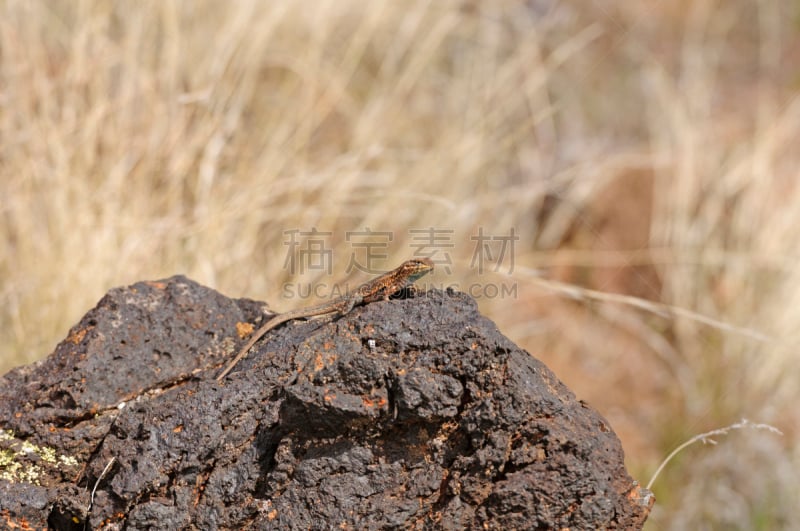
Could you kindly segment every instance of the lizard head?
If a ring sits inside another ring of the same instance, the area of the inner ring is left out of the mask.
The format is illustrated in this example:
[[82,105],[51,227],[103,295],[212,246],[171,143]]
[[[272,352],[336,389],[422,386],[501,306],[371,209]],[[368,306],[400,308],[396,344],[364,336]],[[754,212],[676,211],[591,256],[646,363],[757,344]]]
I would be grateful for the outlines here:
[[422,258],[416,258],[408,260],[401,265],[399,273],[411,282],[413,282],[430,272],[434,269],[434,263],[430,258],[424,257]]

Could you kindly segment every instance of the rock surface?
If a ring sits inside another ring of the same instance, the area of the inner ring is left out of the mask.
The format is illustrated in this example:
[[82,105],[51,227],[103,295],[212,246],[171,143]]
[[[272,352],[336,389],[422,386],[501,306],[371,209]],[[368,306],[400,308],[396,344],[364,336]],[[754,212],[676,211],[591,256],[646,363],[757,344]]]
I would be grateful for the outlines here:
[[181,276],[112,290],[90,311],[46,360],[10,371],[0,381],[0,526],[39,529],[382,529],[479,528],[502,529],[633,529],[642,527],[654,499],[626,473],[620,442],[604,419],[574,396],[545,366],[499,333],[493,323],[479,315],[474,301],[462,293],[433,291],[412,298],[367,304],[340,318],[291,322],[267,334],[221,384],[213,378],[245,340],[249,322],[260,325],[261,305],[254,301],[230,299]]

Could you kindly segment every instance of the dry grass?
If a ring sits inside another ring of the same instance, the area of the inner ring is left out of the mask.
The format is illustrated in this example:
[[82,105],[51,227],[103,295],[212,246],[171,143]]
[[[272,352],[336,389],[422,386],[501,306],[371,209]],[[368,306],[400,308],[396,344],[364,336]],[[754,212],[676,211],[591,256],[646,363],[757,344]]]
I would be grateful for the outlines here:
[[[298,280],[329,282],[342,276],[355,248],[346,231],[392,231],[386,267],[415,252],[412,229],[452,229],[449,276],[440,267],[436,282],[517,286],[517,298],[481,298],[482,309],[513,339],[546,361],[577,393],[605,414],[623,439],[632,473],[644,482],[667,453],[693,435],[746,418],[780,427],[785,437],[763,432],[734,432],[713,448],[689,447],[667,466],[654,486],[658,499],[649,529],[772,529],[791,526],[800,489],[798,432],[800,302],[800,187],[798,183],[800,123],[795,5],[777,2],[609,2],[598,3],[531,1],[352,2],[57,2],[34,0],[0,6],[0,129],[3,139],[0,158],[0,370],[43,357],[110,287],[182,272],[225,293],[275,301],[279,310],[299,303],[280,298],[288,231],[319,229],[333,255],[333,276],[310,270]],[[519,237],[511,276],[471,268],[475,233],[502,237],[513,227]]]

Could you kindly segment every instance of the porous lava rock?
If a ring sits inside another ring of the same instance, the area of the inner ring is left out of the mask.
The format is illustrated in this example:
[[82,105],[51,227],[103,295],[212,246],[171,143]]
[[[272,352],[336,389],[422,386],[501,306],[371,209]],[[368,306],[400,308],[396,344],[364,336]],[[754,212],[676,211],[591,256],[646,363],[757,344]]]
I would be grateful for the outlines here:
[[0,379],[0,526],[35,529],[475,529],[634,529],[642,527],[654,498],[625,472],[621,444],[607,422],[566,388],[543,364],[503,336],[464,293],[434,290],[362,306],[339,318],[290,322],[268,333],[221,383],[214,380],[220,369],[263,321],[261,304],[247,299],[231,299],[181,276],[111,290],[69,333],[46,360],[12,370]]

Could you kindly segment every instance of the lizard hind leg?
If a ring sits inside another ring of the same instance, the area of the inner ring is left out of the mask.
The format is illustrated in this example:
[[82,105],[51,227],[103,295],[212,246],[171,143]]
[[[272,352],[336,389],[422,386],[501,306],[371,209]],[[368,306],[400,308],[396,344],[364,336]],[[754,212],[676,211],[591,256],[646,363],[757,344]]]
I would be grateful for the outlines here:
[[355,306],[361,302],[361,298],[356,296],[351,296],[346,299],[343,304],[338,313],[341,315],[344,315],[350,312]]

